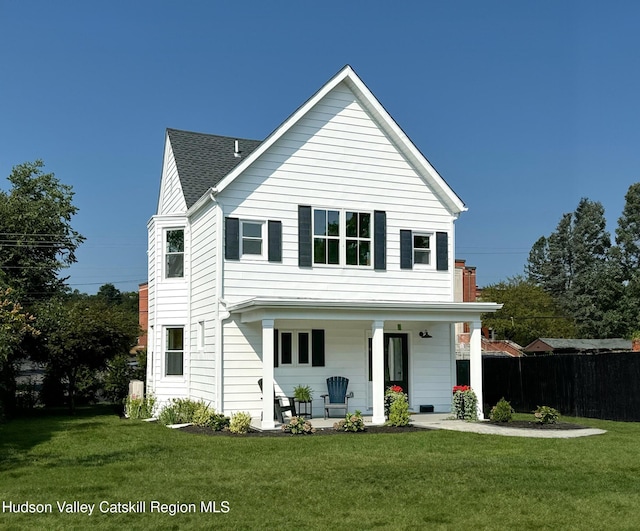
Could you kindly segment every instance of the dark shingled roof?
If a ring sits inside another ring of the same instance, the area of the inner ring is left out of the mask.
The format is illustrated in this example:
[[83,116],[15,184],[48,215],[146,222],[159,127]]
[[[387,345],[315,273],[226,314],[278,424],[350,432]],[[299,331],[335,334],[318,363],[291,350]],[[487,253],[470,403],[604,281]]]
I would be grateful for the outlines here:
[[[214,187],[219,182],[253,151],[257,148],[261,141],[191,132],[173,129],[167,130],[187,207],[188,209],[205,194],[209,188]],[[239,141],[240,158],[234,155],[235,140]]]

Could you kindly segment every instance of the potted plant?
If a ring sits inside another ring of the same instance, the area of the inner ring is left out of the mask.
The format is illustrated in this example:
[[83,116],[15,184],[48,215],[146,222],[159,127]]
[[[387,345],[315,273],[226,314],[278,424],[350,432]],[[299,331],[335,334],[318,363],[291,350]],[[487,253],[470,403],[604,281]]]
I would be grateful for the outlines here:
[[304,385],[299,385],[294,388],[293,393],[295,400],[299,402],[311,402],[313,398],[313,391],[308,385],[302,386]]

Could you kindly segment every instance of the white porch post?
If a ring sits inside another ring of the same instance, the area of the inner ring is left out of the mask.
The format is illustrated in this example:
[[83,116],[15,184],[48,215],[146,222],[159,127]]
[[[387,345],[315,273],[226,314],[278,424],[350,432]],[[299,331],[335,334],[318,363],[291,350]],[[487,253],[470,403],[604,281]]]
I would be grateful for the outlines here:
[[376,321],[372,322],[372,389],[373,409],[372,424],[384,424],[385,420],[384,407],[384,321]]
[[274,414],[274,355],[278,355],[274,351],[274,319],[262,319],[262,338],[263,390],[262,403],[263,407],[261,429],[275,429]]
[[481,321],[474,321],[469,323],[470,327],[470,384],[478,399],[478,415],[479,419],[484,419],[483,408],[483,399],[482,378],[483,380],[482,366]]

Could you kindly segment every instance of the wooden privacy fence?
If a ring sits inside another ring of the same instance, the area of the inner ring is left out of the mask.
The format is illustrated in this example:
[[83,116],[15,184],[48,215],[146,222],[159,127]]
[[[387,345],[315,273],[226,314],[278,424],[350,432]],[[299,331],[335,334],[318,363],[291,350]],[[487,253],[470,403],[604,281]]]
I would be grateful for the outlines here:
[[483,380],[484,410],[488,416],[490,410],[503,396],[517,412],[531,412],[539,406],[546,405],[558,409],[562,415],[625,421],[640,421],[640,353],[617,353],[553,355],[512,358],[483,357]]

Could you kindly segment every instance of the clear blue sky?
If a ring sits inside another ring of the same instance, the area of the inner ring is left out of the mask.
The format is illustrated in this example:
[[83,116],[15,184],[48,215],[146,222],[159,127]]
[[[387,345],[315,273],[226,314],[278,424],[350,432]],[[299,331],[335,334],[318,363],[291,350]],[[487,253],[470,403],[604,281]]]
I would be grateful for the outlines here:
[[603,203],[612,235],[629,185],[640,179],[640,2],[600,1],[385,1],[259,2],[112,0],[100,2],[0,0],[0,187],[6,188],[12,166],[41,157],[61,181],[73,186],[79,212],[72,223],[87,239],[78,252],[78,263],[69,269],[71,287],[91,294],[108,281],[127,292],[146,280],[146,225],[156,208],[166,127],[262,140],[345,64],[350,64],[408,135],[469,207],[457,223],[457,256],[478,267],[478,285],[494,283],[522,272],[530,247],[539,236],[551,233],[563,213],[573,211],[583,196]]

